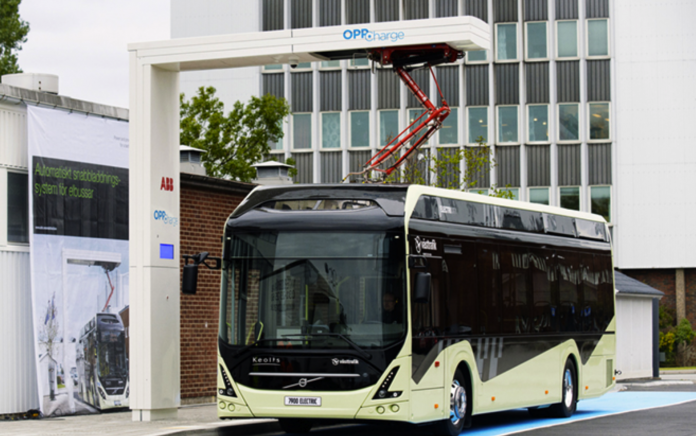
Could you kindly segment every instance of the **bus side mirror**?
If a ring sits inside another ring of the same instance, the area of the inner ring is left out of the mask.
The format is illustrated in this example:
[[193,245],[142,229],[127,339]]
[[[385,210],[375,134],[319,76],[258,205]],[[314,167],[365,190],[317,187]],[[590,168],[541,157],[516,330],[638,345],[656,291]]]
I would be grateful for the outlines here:
[[184,265],[183,270],[182,289],[182,293],[192,295],[196,293],[197,285],[198,265],[194,263],[195,264],[188,264]]
[[[193,255],[183,255],[184,261],[182,285],[182,293],[191,295],[196,294],[198,270],[198,266],[201,264],[205,265],[208,269],[217,270],[221,269],[221,259],[216,257],[209,256],[208,252],[204,252]],[[215,265],[211,265],[206,262],[206,259],[215,260]],[[187,263],[189,260],[193,260],[192,264]]]
[[431,274],[423,272],[417,272],[415,278],[415,284],[414,303],[428,303],[430,299],[431,287]]

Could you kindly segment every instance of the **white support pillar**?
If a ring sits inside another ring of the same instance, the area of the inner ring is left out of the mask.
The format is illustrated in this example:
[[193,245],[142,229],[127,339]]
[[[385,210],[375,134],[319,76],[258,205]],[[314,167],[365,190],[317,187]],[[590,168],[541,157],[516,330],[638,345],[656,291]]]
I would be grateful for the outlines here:
[[[129,211],[130,229],[130,358],[130,404],[133,421],[146,421],[175,418],[180,401],[180,381],[179,226],[172,223],[179,220],[179,75],[178,71],[170,71],[142,62],[136,50],[130,55],[130,207]],[[173,178],[174,192],[160,189],[162,177]],[[173,221],[163,220],[162,212]],[[171,257],[166,249],[171,247]]]

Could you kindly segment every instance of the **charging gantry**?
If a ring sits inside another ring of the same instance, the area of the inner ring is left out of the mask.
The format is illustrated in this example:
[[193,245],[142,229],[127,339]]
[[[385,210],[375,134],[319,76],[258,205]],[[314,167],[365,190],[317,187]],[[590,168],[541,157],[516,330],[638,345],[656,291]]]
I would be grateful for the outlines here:
[[[423,144],[438,130],[451,111],[441,91],[432,67],[440,64],[451,63],[464,57],[464,52],[457,50],[446,44],[419,45],[371,49],[368,53],[368,59],[383,66],[392,65],[394,72],[420,102],[426,111],[392,139],[366,162],[361,171],[350,173],[343,179],[344,183],[351,175],[362,176],[367,181],[379,181],[390,175],[414,152]],[[441,99],[441,107],[436,107],[409,74],[413,69],[428,68],[434,80]],[[380,167],[391,157],[395,159],[395,163],[385,168]],[[369,176],[373,171],[382,174],[377,180],[370,180]]]

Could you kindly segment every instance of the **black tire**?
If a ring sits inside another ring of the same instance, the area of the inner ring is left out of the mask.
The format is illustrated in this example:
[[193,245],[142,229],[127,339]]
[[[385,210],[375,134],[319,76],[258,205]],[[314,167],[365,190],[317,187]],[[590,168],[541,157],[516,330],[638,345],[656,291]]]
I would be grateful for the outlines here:
[[471,399],[471,391],[469,383],[460,370],[456,370],[450,387],[450,405],[449,414],[450,418],[436,422],[432,426],[432,430],[435,435],[440,436],[458,436],[462,431],[471,414],[470,408],[472,404]]
[[308,419],[284,418],[280,418],[278,421],[282,430],[290,434],[305,434],[310,432],[312,427],[312,421]]
[[568,358],[562,376],[562,399],[560,403],[554,404],[549,408],[549,416],[559,418],[567,418],[573,415],[576,409],[578,398],[577,374],[574,362]]

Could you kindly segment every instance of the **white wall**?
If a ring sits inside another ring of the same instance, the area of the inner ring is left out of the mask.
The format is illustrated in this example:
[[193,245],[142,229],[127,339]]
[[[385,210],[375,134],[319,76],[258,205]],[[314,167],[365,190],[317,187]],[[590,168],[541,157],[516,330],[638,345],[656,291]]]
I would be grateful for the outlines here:
[[616,362],[615,368],[622,371],[622,375],[617,375],[617,379],[624,379],[652,377],[653,371],[653,358],[652,349],[653,345],[652,304],[652,298],[643,296],[628,296],[624,294],[618,294],[616,300],[617,335]]
[[[179,38],[252,32],[261,31],[260,0],[245,0],[241,1],[219,0],[171,0],[171,38]],[[226,112],[230,110],[235,101],[247,102],[253,94],[258,96],[261,88],[259,67],[242,68],[189,72],[181,72],[180,77],[180,89],[188,99],[194,95],[200,86],[213,86],[217,89],[216,96],[224,103]]]
[[618,215],[614,232],[617,243],[617,267],[622,268],[657,268],[696,267],[696,233],[691,222],[696,210],[696,197],[692,193],[696,171],[696,29],[693,22],[696,15],[696,2],[677,0],[615,0],[611,22],[614,27],[615,91],[616,119],[614,123],[616,135],[615,199]]

